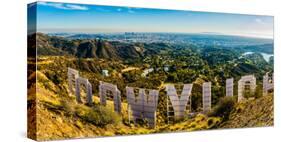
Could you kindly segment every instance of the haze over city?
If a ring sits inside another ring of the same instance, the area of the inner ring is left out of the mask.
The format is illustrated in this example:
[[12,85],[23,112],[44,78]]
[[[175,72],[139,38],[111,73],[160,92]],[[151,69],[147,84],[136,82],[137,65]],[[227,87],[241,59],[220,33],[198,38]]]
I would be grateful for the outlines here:
[[105,33],[128,32],[156,32],[179,33],[200,33],[233,35],[264,38],[273,38],[273,17],[271,16],[243,15],[239,14],[212,13],[203,12],[185,11],[154,9],[141,8],[121,7],[89,5],[64,3],[41,2],[37,2],[37,31],[45,33],[65,32],[68,33]]

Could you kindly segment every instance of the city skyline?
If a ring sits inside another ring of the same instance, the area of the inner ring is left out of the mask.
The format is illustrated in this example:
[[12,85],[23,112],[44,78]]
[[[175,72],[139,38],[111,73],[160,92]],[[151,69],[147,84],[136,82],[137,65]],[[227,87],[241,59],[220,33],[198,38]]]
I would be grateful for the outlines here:
[[[128,32],[135,32],[174,33],[212,33],[230,35],[264,38],[269,38],[273,39],[273,16],[246,15],[238,14],[215,13],[190,11],[174,10],[140,8],[109,6],[90,5],[82,4],[63,3],[45,2],[37,2],[37,31],[45,33],[56,33],[60,32],[71,33],[105,33]],[[31,6],[35,5],[35,3],[28,6]]]

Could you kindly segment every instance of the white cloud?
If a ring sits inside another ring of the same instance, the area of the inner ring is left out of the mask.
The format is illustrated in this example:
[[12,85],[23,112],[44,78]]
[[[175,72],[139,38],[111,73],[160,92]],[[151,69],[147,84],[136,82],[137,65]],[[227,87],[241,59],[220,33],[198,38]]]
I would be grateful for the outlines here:
[[84,6],[76,5],[70,4],[65,5],[69,8],[79,10],[88,10],[88,7]]
[[86,10],[90,9],[88,7],[79,5],[71,4],[56,3],[44,2],[38,2],[37,4],[39,5],[48,6],[60,9],[71,10]]
[[255,19],[256,23],[263,24],[265,24],[263,20],[258,18]]

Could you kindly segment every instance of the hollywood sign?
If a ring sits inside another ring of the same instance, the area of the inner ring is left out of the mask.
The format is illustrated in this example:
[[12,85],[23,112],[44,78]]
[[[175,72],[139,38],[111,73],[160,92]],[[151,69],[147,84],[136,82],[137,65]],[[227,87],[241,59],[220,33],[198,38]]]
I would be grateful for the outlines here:
[[[128,105],[128,110],[129,118],[130,120],[130,114],[132,113],[134,123],[136,123],[138,119],[143,119],[147,120],[149,127],[154,128],[156,124],[156,114],[157,106],[158,102],[159,90],[133,87],[126,87],[126,93]],[[78,103],[92,104],[92,86],[88,79],[79,76],[79,72],[76,70],[68,67],[68,73],[69,93],[75,95]],[[165,90],[167,93],[167,99],[170,102],[174,112],[173,117],[176,119],[184,118],[187,104],[190,100],[193,84],[184,84],[182,91],[180,95],[178,95],[175,86],[171,84],[165,85]],[[99,92],[100,104],[106,105],[107,96],[113,95],[114,111],[121,114],[121,95],[120,91],[117,86],[113,84],[100,81],[99,88]],[[245,99],[243,95],[244,92],[248,87],[251,93],[254,93],[256,88],[256,79],[254,75],[248,75],[242,77],[238,82],[238,102],[239,102]],[[203,92],[202,96],[203,112],[207,112],[211,110],[211,82],[205,82],[202,86]],[[267,95],[269,90],[272,90],[274,87],[274,81],[273,74],[270,78],[267,72],[263,79],[263,95]],[[234,79],[230,78],[226,80],[226,96],[233,97],[233,85]],[[81,100],[81,88],[82,84],[85,88],[86,96],[86,101]]]

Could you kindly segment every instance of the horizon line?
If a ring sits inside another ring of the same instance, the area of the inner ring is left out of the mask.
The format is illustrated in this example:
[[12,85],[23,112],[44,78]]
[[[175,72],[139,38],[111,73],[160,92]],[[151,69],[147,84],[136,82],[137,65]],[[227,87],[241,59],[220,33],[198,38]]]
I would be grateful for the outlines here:
[[52,32],[44,31],[36,31],[36,33],[41,33],[48,34],[57,33],[74,34],[113,34],[130,33],[151,33],[158,34],[162,33],[171,34],[193,34],[210,35],[227,36],[243,37],[248,38],[266,39],[269,39],[274,40],[274,35],[272,36],[267,36],[263,35],[257,36],[254,35],[240,34],[222,33],[218,32],[151,32],[143,31],[145,32],[135,31],[124,31],[102,32],[81,32],[83,31],[79,32],[63,31]]

